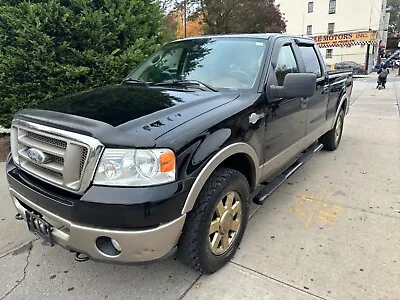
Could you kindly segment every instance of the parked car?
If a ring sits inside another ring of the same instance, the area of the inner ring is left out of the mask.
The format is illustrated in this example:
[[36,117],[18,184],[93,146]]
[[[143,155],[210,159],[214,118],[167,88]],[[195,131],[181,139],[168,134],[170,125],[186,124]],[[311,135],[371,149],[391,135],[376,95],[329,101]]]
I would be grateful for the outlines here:
[[347,61],[343,62],[337,63],[335,65],[335,69],[340,70],[351,69],[353,70],[353,74],[360,74],[364,75],[365,73],[365,67],[362,65],[352,61]]
[[[327,72],[320,52],[313,39],[275,34],[247,35],[215,36],[185,39],[167,44],[131,72],[121,84],[99,88],[42,103],[36,107],[18,112],[12,121],[11,136],[12,152],[7,161],[6,171],[12,200],[18,212],[16,218],[27,222],[29,230],[51,245],[57,244],[73,252],[78,262],[89,259],[118,263],[139,263],[161,259],[177,251],[180,259],[197,271],[213,273],[230,260],[235,253],[246,229],[250,201],[260,204],[301,165],[322,148],[332,151],[338,147],[341,140],[345,116],[348,110],[353,82],[351,71]],[[259,192],[250,200],[250,194]]]

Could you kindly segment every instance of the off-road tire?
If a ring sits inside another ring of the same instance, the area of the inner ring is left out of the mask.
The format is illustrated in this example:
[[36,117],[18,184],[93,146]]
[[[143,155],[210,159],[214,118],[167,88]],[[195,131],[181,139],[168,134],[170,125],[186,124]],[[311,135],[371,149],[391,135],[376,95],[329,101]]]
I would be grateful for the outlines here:
[[[218,168],[210,177],[202,189],[196,202],[192,210],[188,213],[185,224],[178,247],[178,257],[182,262],[195,270],[205,274],[209,274],[213,273],[225,265],[234,255],[238,248],[247,225],[249,210],[249,195],[250,193],[249,184],[245,176],[241,173],[235,170],[228,168]],[[215,255],[210,248],[209,235],[210,225],[217,205],[225,195],[231,191],[237,193],[241,198],[241,207],[242,211],[241,224],[239,228],[235,239],[226,253],[219,255]]]
[[[341,141],[343,132],[345,113],[343,109],[342,108],[335,123],[335,126],[329,131],[321,137],[320,136],[319,142],[323,144],[324,149],[330,151],[335,151],[338,147]],[[338,125],[340,128],[340,133],[338,137],[337,135]]]

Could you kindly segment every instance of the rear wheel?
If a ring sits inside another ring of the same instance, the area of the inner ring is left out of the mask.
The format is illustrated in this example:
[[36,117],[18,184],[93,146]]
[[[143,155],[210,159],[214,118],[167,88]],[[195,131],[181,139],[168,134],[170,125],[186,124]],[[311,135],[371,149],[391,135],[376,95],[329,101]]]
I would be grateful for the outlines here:
[[333,151],[337,149],[340,143],[342,137],[344,124],[345,114],[344,110],[342,109],[341,109],[333,129],[329,131],[319,139],[320,143],[322,143],[324,147],[324,149],[331,151]]
[[198,198],[192,211],[188,214],[178,247],[178,255],[181,261],[195,270],[203,273],[210,274],[218,270],[232,258],[236,251],[242,238],[247,225],[249,202],[249,185],[245,176],[239,172],[235,170],[227,168],[220,168],[213,173],[203,188]]

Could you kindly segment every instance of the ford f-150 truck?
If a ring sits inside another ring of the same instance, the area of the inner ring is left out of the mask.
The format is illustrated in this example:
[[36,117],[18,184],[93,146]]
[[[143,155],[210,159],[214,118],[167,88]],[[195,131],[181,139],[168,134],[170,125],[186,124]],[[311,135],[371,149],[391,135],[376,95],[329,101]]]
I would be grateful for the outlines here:
[[212,36],[184,39],[166,44],[130,73],[121,84],[98,88],[45,102],[15,114],[11,129],[11,151],[6,168],[10,194],[17,211],[16,218],[26,222],[28,229],[51,245],[57,244],[74,253],[78,262],[89,259],[118,263],[139,263],[159,260],[175,252],[184,263],[203,273],[212,273],[222,267],[235,253],[246,229],[250,201],[260,204],[301,165],[320,149],[335,150],[340,142],[353,84],[351,72],[327,72],[322,56],[312,39],[275,34]]

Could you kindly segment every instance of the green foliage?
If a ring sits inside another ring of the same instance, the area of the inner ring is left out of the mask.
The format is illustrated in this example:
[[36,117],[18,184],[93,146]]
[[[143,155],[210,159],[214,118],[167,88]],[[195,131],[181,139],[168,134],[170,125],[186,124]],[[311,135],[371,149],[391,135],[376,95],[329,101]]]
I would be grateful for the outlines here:
[[127,73],[165,41],[165,33],[162,26],[163,18],[159,5],[150,0],[38,0],[32,1],[0,0],[0,125],[9,126],[12,114],[20,109],[33,106],[48,99],[91,88],[120,82]]

